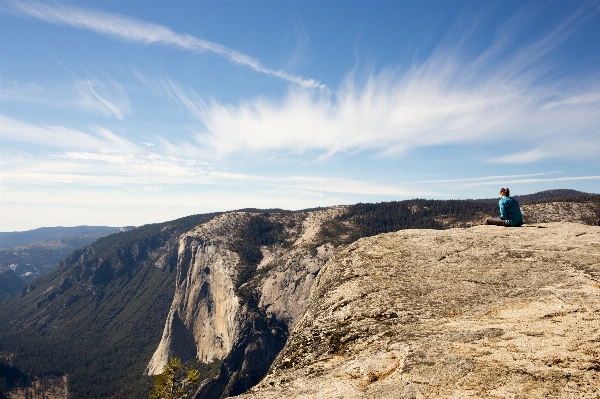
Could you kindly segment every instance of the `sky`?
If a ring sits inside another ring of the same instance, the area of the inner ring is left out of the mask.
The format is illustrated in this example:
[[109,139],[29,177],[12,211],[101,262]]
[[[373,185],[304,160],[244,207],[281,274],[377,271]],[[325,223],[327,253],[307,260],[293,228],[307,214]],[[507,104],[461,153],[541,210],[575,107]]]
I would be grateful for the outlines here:
[[600,3],[576,1],[306,1],[184,1],[26,1],[0,0],[0,231],[20,231],[45,226],[105,225],[137,226],[200,213],[249,208],[279,208],[293,210],[325,206],[419,198],[436,199],[496,198],[500,187],[509,186],[512,195],[561,188],[600,193]]

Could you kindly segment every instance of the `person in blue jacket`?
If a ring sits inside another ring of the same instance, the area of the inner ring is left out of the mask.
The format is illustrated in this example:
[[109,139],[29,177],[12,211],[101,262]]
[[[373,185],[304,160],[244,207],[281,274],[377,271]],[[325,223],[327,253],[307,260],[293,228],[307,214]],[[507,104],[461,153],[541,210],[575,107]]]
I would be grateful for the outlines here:
[[523,220],[521,211],[518,202],[514,199],[510,197],[510,191],[506,186],[500,189],[500,198],[499,202],[500,214],[500,218],[487,218],[484,223],[486,225],[495,225],[511,227],[523,226]]

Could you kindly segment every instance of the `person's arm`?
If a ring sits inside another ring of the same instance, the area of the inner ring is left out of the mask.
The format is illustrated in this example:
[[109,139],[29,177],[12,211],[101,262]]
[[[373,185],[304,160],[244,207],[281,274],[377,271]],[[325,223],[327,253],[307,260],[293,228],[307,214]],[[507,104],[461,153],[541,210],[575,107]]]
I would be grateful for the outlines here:
[[505,201],[501,200],[499,201],[500,215],[500,219],[505,220],[507,219],[507,212],[505,204]]

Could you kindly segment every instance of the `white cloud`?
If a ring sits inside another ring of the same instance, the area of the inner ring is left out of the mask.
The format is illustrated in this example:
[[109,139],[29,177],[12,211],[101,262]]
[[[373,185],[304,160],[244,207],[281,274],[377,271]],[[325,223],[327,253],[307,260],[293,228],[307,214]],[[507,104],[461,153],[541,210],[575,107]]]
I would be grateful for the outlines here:
[[357,79],[351,73],[335,93],[317,93],[295,89],[280,101],[263,98],[242,101],[237,105],[211,102],[200,116],[205,128],[196,136],[200,146],[208,146],[208,153],[223,157],[237,153],[283,151],[301,153],[315,151],[326,157],[338,153],[374,150],[384,154],[393,154],[421,147],[445,145],[473,145],[494,146],[510,152],[503,155],[495,154],[494,162],[511,163],[533,162],[546,158],[595,157],[600,150],[600,77],[596,74],[577,77],[577,81],[554,72],[560,69],[559,61],[547,59],[558,46],[566,41],[585,21],[590,11],[586,5],[545,35],[521,45],[515,45],[519,33],[513,24],[526,22],[517,18],[506,25],[491,46],[472,58],[465,56],[460,45],[444,43],[424,63],[396,72],[386,71],[370,75],[364,84],[357,83]]
[[277,77],[281,79],[295,83],[303,87],[312,88],[326,89],[325,85],[313,79],[308,79],[288,73],[284,71],[267,68],[257,60],[245,54],[216,43],[189,35],[175,33],[168,27],[118,15],[76,7],[62,5],[55,3],[45,3],[30,1],[13,1],[4,5],[5,10],[23,16],[36,18],[51,23],[71,26],[76,28],[92,30],[98,33],[112,36],[123,40],[148,44],[157,43],[177,47],[185,50],[201,52],[208,51],[226,58],[235,63],[246,66],[258,72]]
[[[556,79],[544,85],[538,83],[549,74],[546,66],[533,66],[570,36],[585,16],[585,7],[544,36],[513,49],[514,36],[518,34],[519,15],[512,18],[501,28],[495,42],[472,59],[467,59],[456,45],[444,43],[423,63],[398,72],[385,71],[371,75],[361,85],[351,73],[334,93],[292,89],[282,101],[258,97],[235,105],[203,100],[194,89],[185,88],[170,78],[149,80],[137,74],[140,79],[158,95],[184,108],[201,123],[193,140],[171,141],[163,137],[155,138],[164,154],[191,159],[235,156],[240,153],[265,152],[267,157],[276,151],[298,153],[316,152],[322,158],[335,154],[373,150],[383,154],[393,154],[421,147],[444,145],[466,145],[500,146],[507,154],[495,154],[490,163],[529,163],[552,157],[594,157],[600,150],[600,81],[595,75],[577,82]],[[189,36],[176,34],[167,28],[119,16],[77,8],[33,2],[12,3],[13,11],[52,22],[90,29],[131,41],[160,42],[194,50],[230,51],[213,43]],[[128,104],[119,84],[89,79],[80,81],[80,105],[119,119],[123,118]],[[32,127],[21,140],[75,148],[73,143],[81,136],[84,143],[100,140],[118,148],[132,144],[112,134],[102,138],[102,133],[91,135],[59,127]],[[2,127],[14,141],[19,134],[11,134],[23,123],[5,118],[9,124]],[[32,86],[32,92],[41,90]]]
[[482,185],[494,185],[499,186],[509,184],[514,184],[525,183],[529,184],[536,183],[559,182],[585,181],[588,180],[600,180],[600,176],[596,175],[589,175],[587,176],[571,176],[541,179],[541,178],[520,179],[506,180],[498,180],[475,183],[469,184],[465,184],[465,186]]
[[74,82],[63,83],[57,82],[50,86],[46,87],[31,83],[20,84],[16,81],[4,83],[0,89],[0,102],[10,101],[44,105],[49,107],[69,110],[74,108],[99,113],[106,117],[113,117],[119,120],[123,120],[125,115],[130,109],[129,99],[123,87],[110,77],[104,80],[98,79],[82,79],[76,78]]
[[439,196],[439,193],[421,189],[406,189],[393,186],[358,180],[342,178],[301,176],[292,176],[287,178],[277,180],[278,182],[287,183],[297,189],[316,192],[328,192],[350,194],[360,194],[380,196],[407,197]]
[[63,149],[75,149],[97,151],[103,150],[108,151],[138,152],[138,147],[126,139],[116,135],[110,131],[105,129],[99,128],[93,133],[85,133],[78,130],[61,126],[41,126],[21,121],[0,115],[0,136],[3,141],[9,141],[33,144]]
[[156,95],[163,98],[176,105],[184,107],[190,115],[196,118],[201,118],[202,115],[207,107],[206,103],[204,101],[196,91],[190,89],[186,89],[168,77],[157,80],[152,80],[147,78],[138,72],[134,72],[134,75]]
[[[241,152],[290,150],[299,153],[316,150],[326,154],[366,150],[378,150],[384,153],[393,153],[419,147],[450,144],[501,144],[514,148],[538,147],[537,149],[521,151],[516,157],[505,156],[497,158],[495,162],[529,162],[549,156],[591,156],[600,149],[600,109],[595,102],[557,102],[556,98],[566,97],[562,90],[549,93],[546,88],[537,87],[533,84],[487,81],[481,84],[472,84],[468,81],[452,83],[437,80],[435,70],[425,76],[414,69],[400,76],[393,77],[386,73],[371,77],[363,87],[358,88],[351,82],[347,82],[332,98],[301,91],[292,91],[281,103],[261,98],[243,102],[236,106],[211,103],[201,118],[207,129],[196,137],[198,142],[220,156]],[[600,94],[600,90],[593,88],[584,96],[591,98]],[[545,106],[550,100],[554,103],[550,112]]]
[[124,110],[129,110],[129,103],[122,87],[115,83],[113,87],[118,93],[106,93],[116,100],[109,100],[107,95],[100,92],[107,90],[107,86],[98,80],[86,79],[88,80],[78,82],[77,86],[78,90],[78,104],[84,108],[99,112],[105,116],[112,116],[119,120],[124,120]]
[[351,194],[374,196],[414,197],[419,196],[437,196],[436,192],[420,189],[414,189],[339,177],[294,175],[282,177],[237,172],[214,166],[198,160],[158,154],[154,152],[145,152],[129,153],[111,150],[99,151],[69,151],[44,157],[11,157],[9,153],[4,157],[6,162],[2,169],[2,184],[50,185],[57,184],[75,184],[90,187],[152,187],[158,185],[165,187],[186,186],[192,191],[199,186],[230,187],[238,187],[251,190],[287,192]]
[[[51,102],[50,94],[45,88],[38,84],[32,83],[20,84],[14,80],[9,82],[2,82],[2,86],[0,92],[0,101],[19,101],[33,103],[39,103],[50,104]],[[59,93],[54,93],[54,101],[56,101],[56,95]]]
[[415,181],[415,183],[451,183],[460,182],[479,181],[483,181],[492,179],[496,180],[500,179],[505,180],[513,180],[517,178],[548,175],[557,174],[561,172],[546,172],[544,173],[539,173],[516,175],[500,175],[490,176],[471,178],[449,179],[431,180],[427,180]]
[[546,157],[546,154],[542,151],[538,149],[534,149],[534,150],[506,155],[492,159],[491,162],[493,163],[516,164],[530,163],[537,161]]

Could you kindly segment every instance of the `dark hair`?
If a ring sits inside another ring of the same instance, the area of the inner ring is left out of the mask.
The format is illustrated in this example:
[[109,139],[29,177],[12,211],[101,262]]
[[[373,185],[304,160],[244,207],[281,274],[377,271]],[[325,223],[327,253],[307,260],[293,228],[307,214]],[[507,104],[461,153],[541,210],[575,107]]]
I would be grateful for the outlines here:
[[510,195],[510,191],[508,187],[503,187],[502,189],[501,187],[500,194],[505,194],[503,195],[509,197]]

